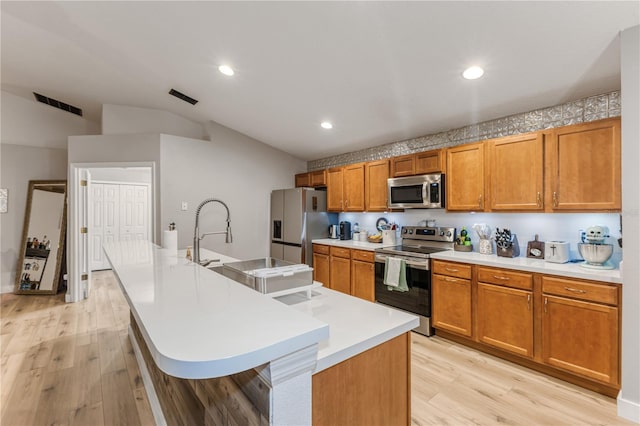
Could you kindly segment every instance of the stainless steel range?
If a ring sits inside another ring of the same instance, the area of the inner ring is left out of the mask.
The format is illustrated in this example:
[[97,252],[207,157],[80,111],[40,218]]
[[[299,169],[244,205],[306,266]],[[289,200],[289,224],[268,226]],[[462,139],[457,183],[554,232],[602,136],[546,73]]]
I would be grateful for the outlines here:
[[[402,244],[397,246],[375,249],[375,294],[376,302],[394,307],[420,316],[420,326],[413,330],[428,336],[432,335],[431,318],[431,287],[430,254],[446,250],[453,250],[454,241],[456,237],[456,229],[452,227],[428,227],[406,226],[401,229]],[[406,264],[406,279],[409,290],[402,292],[384,284],[385,262],[387,257],[402,258]]]

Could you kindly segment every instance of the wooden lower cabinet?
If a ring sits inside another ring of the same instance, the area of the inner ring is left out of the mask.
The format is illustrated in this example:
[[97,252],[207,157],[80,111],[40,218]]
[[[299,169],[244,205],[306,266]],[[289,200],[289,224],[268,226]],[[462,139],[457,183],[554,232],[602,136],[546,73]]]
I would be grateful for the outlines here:
[[336,247],[331,247],[330,252],[330,288],[334,290],[342,292],[346,294],[351,294],[351,267],[350,250]]
[[411,423],[410,361],[411,357],[410,350],[411,346],[410,333],[406,333],[374,347],[339,364],[312,375],[312,422],[313,426],[357,425],[406,426]]
[[330,256],[326,254],[317,253],[313,253],[313,279],[319,282],[328,287],[330,284]]
[[609,396],[616,397],[620,388],[620,311],[621,285],[609,283],[438,260],[432,260],[432,318],[436,334]]
[[434,274],[432,278],[432,304],[433,326],[439,328],[453,332],[461,335],[471,337],[472,331],[471,281],[470,280]]
[[375,302],[375,290],[374,286],[375,276],[375,270],[374,263],[358,260],[351,260],[352,278],[352,295],[372,302]]
[[601,304],[553,296],[544,295],[543,331],[542,347],[543,361],[547,364],[601,382],[614,385],[619,385],[619,328],[618,308]]
[[533,325],[532,292],[484,283],[478,283],[477,290],[477,325],[478,341],[529,358],[533,358],[533,346],[534,342]]

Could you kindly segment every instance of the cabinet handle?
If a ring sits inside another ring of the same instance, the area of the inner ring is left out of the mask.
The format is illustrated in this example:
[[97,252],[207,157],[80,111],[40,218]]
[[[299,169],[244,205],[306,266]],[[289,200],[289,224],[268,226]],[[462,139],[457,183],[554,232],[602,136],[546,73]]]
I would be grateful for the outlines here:
[[544,304],[544,312],[546,315],[547,311],[547,307],[548,301],[547,297],[545,297]]
[[554,207],[558,207],[558,199],[557,192],[554,191],[553,194],[552,199],[553,197],[553,205]]
[[530,310],[531,295],[529,293],[527,296],[527,308],[530,312],[531,308]]
[[506,281],[510,280],[510,277],[505,277],[493,275],[493,278]]
[[587,293],[587,291],[585,290],[572,288],[568,287],[564,287],[565,290],[576,293],[583,294]]
[[443,279],[447,282],[457,282],[457,279],[455,279],[446,277]]
[[445,270],[449,272],[459,272],[459,270],[457,269],[446,267],[445,266]]
[[483,196],[481,193],[478,198],[478,204],[479,208],[482,208],[483,206]]
[[541,192],[538,191],[537,194],[537,199],[536,197],[537,205],[538,207],[542,207],[542,201]]

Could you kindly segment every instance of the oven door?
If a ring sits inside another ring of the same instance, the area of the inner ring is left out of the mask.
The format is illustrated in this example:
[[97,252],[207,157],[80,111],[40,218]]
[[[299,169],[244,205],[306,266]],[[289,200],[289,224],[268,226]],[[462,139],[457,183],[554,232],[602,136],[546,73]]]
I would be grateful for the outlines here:
[[407,285],[410,291],[402,292],[388,289],[388,286],[384,284],[384,278],[385,260],[386,256],[382,255],[375,255],[375,296],[376,302],[387,305],[428,318],[431,316],[431,278],[428,260],[421,260],[418,262],[407,261],[406,273]]

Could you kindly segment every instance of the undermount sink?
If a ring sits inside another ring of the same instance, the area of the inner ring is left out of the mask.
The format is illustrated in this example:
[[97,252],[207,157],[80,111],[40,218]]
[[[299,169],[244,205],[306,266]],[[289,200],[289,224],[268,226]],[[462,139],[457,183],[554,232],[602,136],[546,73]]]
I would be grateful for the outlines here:
[[216,264],[208,266],[206,268],[214,272],[216,272],[222,275],[224,275],[223,272],[223,265],[221,264],[214,265]]
[[249,287],[261,293],[266,294],[276,293],[303,287],[307,287],[313,284],[313,279],[312,275],[313,269],[307,265],[301,264],[297,264],[274,258],[269,257],[265,258],[236,262],[227,263],[223,265],[222,270],[223,275]]

